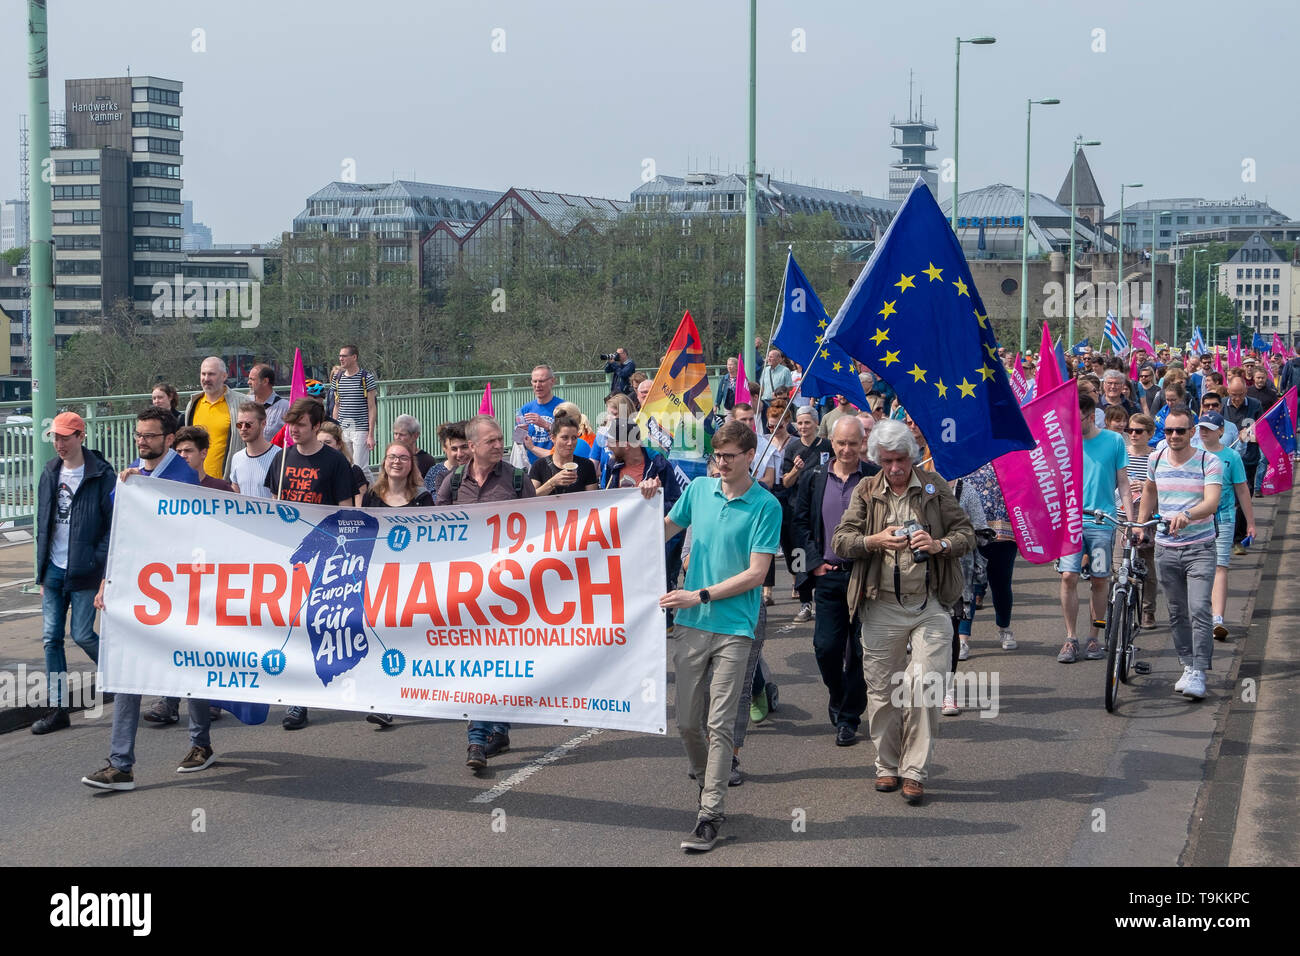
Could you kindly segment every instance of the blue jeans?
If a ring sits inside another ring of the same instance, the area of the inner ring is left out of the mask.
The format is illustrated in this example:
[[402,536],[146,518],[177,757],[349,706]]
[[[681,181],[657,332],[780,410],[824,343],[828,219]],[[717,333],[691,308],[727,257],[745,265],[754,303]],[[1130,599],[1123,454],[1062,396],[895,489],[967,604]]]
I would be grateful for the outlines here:
[[[115,697],[109,761],[112,766],[124,772],[131,772],[135,762],[135,740],[140,719],[141,695],[117,693]],[[209,701],[191,698],[188,702],[190,739],[193,746],[210,747],[210,718]]]
[[42,637],[49,690],[49,706],[54,707],[69,707],[67,663],[64,647],[65,625],[71,610],[71,633],[74,641],[97,665],[99,638],[94,629],[95,609],[92,603],[97,589],[68,590],[64,588],[65,570],[51,563],[46,572],[43,586],[42,607]]
[[468,727],[468,745],[486,746],[489,733],[499,733],[508,735],[512,725],[506,723],[475,721],[470,721]]

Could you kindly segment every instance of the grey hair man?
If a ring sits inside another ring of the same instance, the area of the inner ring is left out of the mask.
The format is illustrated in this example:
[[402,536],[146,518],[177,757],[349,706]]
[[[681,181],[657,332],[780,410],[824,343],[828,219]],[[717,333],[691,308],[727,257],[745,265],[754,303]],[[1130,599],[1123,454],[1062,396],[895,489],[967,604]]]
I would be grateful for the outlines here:
[[[859,482],[831,540],[831,552],[853,563],[847,590],[847,611],[860,614],[869,729],[876,751],[876,791],[889,792],[902,788],[904,800],[913,805],[921,803],[951,650],[952,626],[948,609],[961,600],[964,583],[959,558],[975,547],[974,528],[940,475],[912,465],[919,448],[908,427],[899,421],[885,420],[876,423],[868,440],[869,457],[880,466],[880,472]],[[913,649],[908,663],[907,645]]]
[[392,429],[392,441],[402,445],[411,453],[421,481],[423,477],[435,468],[437,461],[431,454],[419,447],[421,424],[413,415],[401,414],[394,419]]
[[184,412],[182,424],[206,428],[211,442],[204,463],[204,472],[212,478],[228,480],[231,459],[235,451],[242,447],[236,426],[238,407],[244,396],[226,387],[228,372],[226,363],[218,356],[209,356],[201,362],[200,373],[201,392],[192,396]]

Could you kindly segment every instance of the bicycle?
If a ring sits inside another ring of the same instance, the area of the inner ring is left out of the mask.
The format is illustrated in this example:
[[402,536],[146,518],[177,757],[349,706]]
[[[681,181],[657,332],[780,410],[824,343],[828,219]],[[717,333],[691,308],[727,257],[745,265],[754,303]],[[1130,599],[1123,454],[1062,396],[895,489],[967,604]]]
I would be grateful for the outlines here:
[[1109,524],[1129,532],[1124,556],[1112,579],[1108,605],[1105,635],[1107,650],[1106,686],[1104,699],[1107,712],[1112,714],[1117,706],[1119,685],[1128,683],[1130,669],[1137,674],[1147,674],[1151,670],[1149,664],[1134,660],[1139,649],[1133,643],[1136,621],[1139,617],[1144,583],[1150,570],[1138,554],[1138,544],[1132,532],[1154,526],[1160,528],[1164,523],[1158,514],[1145,523],[1122,521],[1103,511],[1085,508],[1084,514],[1093,518],[1097,525]]

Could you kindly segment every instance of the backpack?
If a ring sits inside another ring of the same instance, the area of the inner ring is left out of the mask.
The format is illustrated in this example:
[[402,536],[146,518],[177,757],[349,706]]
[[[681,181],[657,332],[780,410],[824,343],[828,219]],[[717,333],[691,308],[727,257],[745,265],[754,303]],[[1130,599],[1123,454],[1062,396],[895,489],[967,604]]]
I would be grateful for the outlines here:
[[[337,421],[336,413],[338,401],[338,389],[340,380],[344,373],[341,370],[331,378],[328,387],[320,386],[324,392],[325,410],[326,417]],[[362,378],[363,398],[365,393],[364,383],[366,376],[371,374],[366,369],[359,367],[357,374]]]
[[[462,482],[467,465],[460,465],[451,472],[450,496],[453,504],[457,503],[458,492]],[[513,485],[515,498],[521,497],[525,475],[524,469],[513,468]]]

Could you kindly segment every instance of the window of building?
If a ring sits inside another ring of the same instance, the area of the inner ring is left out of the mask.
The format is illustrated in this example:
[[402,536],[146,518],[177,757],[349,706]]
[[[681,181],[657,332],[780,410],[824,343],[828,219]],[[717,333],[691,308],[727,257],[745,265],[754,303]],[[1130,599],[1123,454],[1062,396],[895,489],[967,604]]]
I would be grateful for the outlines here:
[[1243,276],[1243,271],[1240,267],[1236,271],[1236,278],[1241,279]]
[[98,174],[100,170],[100,159],[81,159],[77,160],[55,160],[55,176],[84,175]]
[[148,177],[176,179],[180,178],[180,165],[149,162],[137,162],[132,164],[132,177]]
[[176,91],[142,87],[137,87],[132,90],[132,102],[147,102],[175,106],[180,106],[180,94]]
[[180,203],[180,190],[157,187],[133,187],[133,201],[138,203],[143,202],[172,203]]
[[86,184],[82,185],[54,185],[52,197],[55,200],[89,199],[100,199],[100,186],[96,184]]
[[133,152],[148,152],[179,155],[181,151],[180,146],[180,141],[157,137],[133,137]]
[[1176,217],[1176,224],[1184,225],[1189,223],[1189,217],[1184,215]]
[[136,211],[133,215],[133,225],[138,226],[165,228],[175,227],[180,229],[181,223],[181,215],[177,213],[148,212]]
[[137,128],[151,128],[180,130],[180,116],[153,112],[134,112],[132,116],[132,127]]
[[382,247],[381,261],[386,262],[405,262],[409,261],[409,250],[407,246],[403,245],[390,245]]
[[1273,278],[1280,278],[1280,268],[1273,268]]
[[80,224],[99,224],[101,220],[100,210],[57,210],[53,212],[53,224],[57,225]]
[[[59,235],[53,237],[56,250],[96,250],[101,248],[101,237],[96,233],[95,235]],[[0,298],[5,297],[0,294]]]
[[101,271],[101,263],[100,259],[82,260],[56,260],[55,267],[56,275],[99,275]]
[[1259,218],[1255,215],[1247,215],[1245,219],[1246,224],[1256,224]]
[[1239,224],[1241,216],[1237,215],[1229,215],[1228,220],[1229,224]]
[[349,236],[352,239],[359,239],[360,227],[358,222],[351,222],[348,224]]
[[1222,217],[1218,215],[1213,215],[1211,219],[1212,224],[1220,224],[1222,220]]

